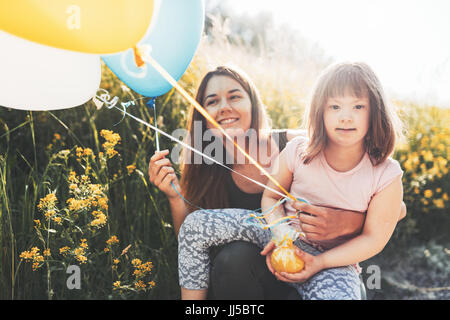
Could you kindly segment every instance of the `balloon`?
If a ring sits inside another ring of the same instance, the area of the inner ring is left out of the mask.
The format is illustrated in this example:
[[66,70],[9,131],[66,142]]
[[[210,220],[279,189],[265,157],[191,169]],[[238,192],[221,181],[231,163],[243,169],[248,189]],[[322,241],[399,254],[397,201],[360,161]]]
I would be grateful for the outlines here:
[[[175,79],[179,80],[189,65],[199,44],[204,25],[204,0],[165,0],[160,2],[158,13],[154,18],[148,31],[144,37],[137,45],[138,49],[146,51],[153,58]],[[147,63],[138,68],[139,59],[136,59],[132,48],[119,54],[107,55],[102,56],[103,61],[125,84],[138,93],[147,97],[157,97],[169,91],[172,86],[154,69]]]
[[11,1],[1,0],[0,5],[0,29],[7,32],[32,41],[50,46],[81,52],[102,54],[120,52],[133,46],[144,36],[152,18],[154,4],[153,0],[22,0],[15,0]]
[[41,45],[0,31],[0,105],[16,109],[29,110],[48,110],[69,108],[83,104],[94,96],[100,84],[101,76],[100,56],[74,52]]

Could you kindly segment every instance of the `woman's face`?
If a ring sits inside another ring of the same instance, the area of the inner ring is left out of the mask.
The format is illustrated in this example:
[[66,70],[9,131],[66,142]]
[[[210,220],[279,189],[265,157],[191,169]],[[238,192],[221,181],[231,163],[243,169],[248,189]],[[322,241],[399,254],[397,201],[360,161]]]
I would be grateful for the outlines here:
[[[250,130],[252,109],[250,96],[240,84],[239,82],[228,76],[213,76],[208,82],[206,87],[203,101],[203,105],[206,110],[219,124],[227,133],[234,136],[244,134],[249,128]],[[207,125],[208,129],[215,128],[208,120]]]

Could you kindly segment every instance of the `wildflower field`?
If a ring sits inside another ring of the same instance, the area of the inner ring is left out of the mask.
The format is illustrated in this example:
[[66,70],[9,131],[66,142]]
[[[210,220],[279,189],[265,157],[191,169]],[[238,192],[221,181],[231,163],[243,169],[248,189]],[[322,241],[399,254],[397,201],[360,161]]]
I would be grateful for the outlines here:
[[[113,109],[99,108],[91,101],[84,105],[66,110],[38,112],[21,111],[0,107],[0,299],[178,299],[177,246],[167,200],[161,192],[148,182],[148,161],[155,151],[155,134],[147,127]],[[361,265],[380,265],[383,279],[381,288],[368,293],[369,299],[450,298],[450,225],[449,198],[450,110],[432,106],[419,106],[413,102],[393,101],[407,129],[406,138],[397,148],[394,155],[403,168],[404,199],[408,212],[407,217],[399,223],[392,240],[381,254]],[[277,51],[254,53],[241,44],[224,43],[223,39],[203,42],[194,60],[179,83],[193,95],[202,75],[213,65],[234,62],[248,73],[260,90],[275,128],[295,128],[301,125],[309,90],[316,75],[329,61],[325,59],[309,59],[307,55],[299,62],[283,56],[283,46]],[[158,127],[168,133],[185,126],[189,105],[179,94],[173,90],[156,99]],[[103,66],[101,87],[124,102],[140,98],[121,83],[106,66]],[[138,104],[129,108],[129,112],[149,123],[153,123],[153,111],[148,109],[143,100],[137,100]],[[81,278],[81,288],[70,289],[68,266],[79,266]],[[161,149],[173,148],[173,142],[160,137]],[[309,57],[318,55],[311,50]]]

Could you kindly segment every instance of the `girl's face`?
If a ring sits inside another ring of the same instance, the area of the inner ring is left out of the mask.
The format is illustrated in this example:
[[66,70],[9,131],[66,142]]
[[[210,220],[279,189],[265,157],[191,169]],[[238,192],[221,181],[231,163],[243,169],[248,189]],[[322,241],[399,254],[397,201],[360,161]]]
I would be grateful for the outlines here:
[[[206,87],[203,101],[203,105],[206,110],[220,125],[228,133],[233,135],[237,134],[244,133],[250,128],[252,118],[251,114],[252,108],[250,97],[243,87],[237,81],[230,77],[226,76],[213,76],[208,82]],[[213,128],[213,126],[208,120],[207,125],[208,129]]]
[[352,95],[348,95],[329,98],[326,103],[323,117],[329,145],[330,144],[343,147],[359,146],[363,147],[365,137],[369,129],[370,109],[369,96],[366,94],[359,98]]

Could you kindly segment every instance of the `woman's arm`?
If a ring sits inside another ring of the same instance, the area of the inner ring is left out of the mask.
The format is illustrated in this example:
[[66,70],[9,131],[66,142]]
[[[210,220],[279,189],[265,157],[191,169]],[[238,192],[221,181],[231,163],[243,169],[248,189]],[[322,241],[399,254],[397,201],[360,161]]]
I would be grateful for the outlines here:
[[400,212],[403,194],[401,177],[399,176],[387,187],[373,197],[369,205],[365,225],[362,234],[337,247],[330,250],[322,254],[322,260],[325,268],[343,266],[360,262],[370,258],[382,251],[394,232],[399,217],[395,212]]
[[[168,155],[169,150],[164,150],[156,153],[151,157],[149,164],[149,176],[150,182],[160,189],[161,191],[165,193],[168,198],[171,210],[175,234],[178,236],[178,233],[181,226],[188,213],[188,211],[183,199],[180,198],[177,192],[182,192],[177,177],[170,161],[164,157]],[[176,189],[173,189],[172,182]]]

